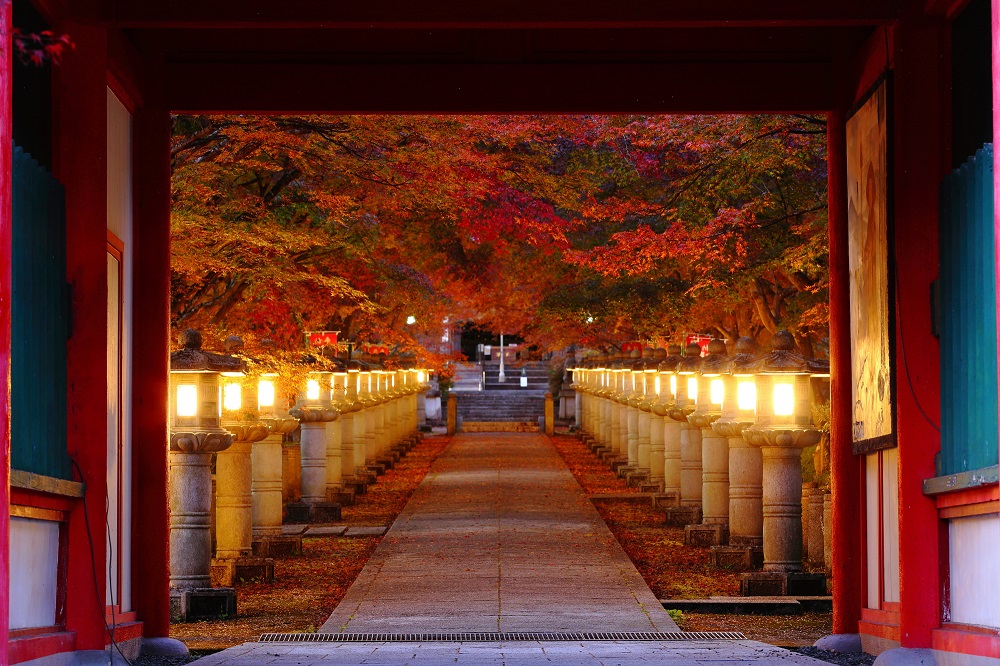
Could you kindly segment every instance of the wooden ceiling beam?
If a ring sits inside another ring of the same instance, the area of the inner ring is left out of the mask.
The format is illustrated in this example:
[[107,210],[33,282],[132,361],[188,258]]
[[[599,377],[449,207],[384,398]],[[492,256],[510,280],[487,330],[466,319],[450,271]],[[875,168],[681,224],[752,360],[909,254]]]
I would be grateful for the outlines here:
[[680,1],[624,0],[610,3],[605,0],[508,0],[502,3],[470,2],[466,0],[438,0],[429,3],[410,0],[388,0],[376,3],[365,0],[298,0],[292,4],[270,0],[174,0],[155,2],[147,0],[107,0],[108,19],[123,28],[186,28],[233,29],[266,27],[364,29],[380,28],[449,29],[488,28],[499,29],[552,28],[655,28],[827,26],[882,25],[894,19],[892,4],[867,0],[769,0],[765,3],[744,0]]
[[330,65],[304,64],[187,63],[166,66],[166,97],[169,108],[175,112],[320,113],[660,113],[821,112],[834,106],[835,70],[830,63],[746,63],[592,64],[496,64]]

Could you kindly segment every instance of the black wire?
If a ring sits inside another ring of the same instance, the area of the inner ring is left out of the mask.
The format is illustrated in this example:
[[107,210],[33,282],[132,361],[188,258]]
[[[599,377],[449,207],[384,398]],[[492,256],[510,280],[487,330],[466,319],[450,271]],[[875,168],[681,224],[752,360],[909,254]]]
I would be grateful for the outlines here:
[[934,422],[925,411],[916,395],[909,371],[905,347],[905,343],[902,325],[902,319],[899,315],[900,295],[898,268],[894,265],[893,269],[896,298],[896,323],[899,335],[900,346],[903,363],[904,372],[911,395],[919,411],[926,421],[940,434],[940,426]]
[[[111,626],[108,624],[104,605],[101,601],[102,595],[98,580],[96,562],[96,551],[91,528],[85,490],[82,497],[86,532],[90,548],[92,577],[100,614],[103,619],[111,644],[128,666],[133,666],[132,662],[123,654],[121,648],[115,639]],[[70,456],[71,461],[85,485],[85,476],[75,457]],[[109,653],[109,664],[113,663],[110,651]]]

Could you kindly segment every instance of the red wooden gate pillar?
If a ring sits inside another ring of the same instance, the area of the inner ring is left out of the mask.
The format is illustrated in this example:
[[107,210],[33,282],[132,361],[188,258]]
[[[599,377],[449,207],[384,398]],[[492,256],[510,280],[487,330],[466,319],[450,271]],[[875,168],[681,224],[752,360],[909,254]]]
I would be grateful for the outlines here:
[[12,177],[12,114],[11,79],[12,75],[11,2],[0,4],[0,664],[6,665],[9,618],[9,520],[10,498],[9,486],[10,468],[10,371],[11,349],[11,303],[12,211],[11,193]]
[[828,114],[828,227],[830,251],[829,259],[831,394],[831,471],[833,514],[832,572],[833,576],[833,634],[857,634],[862,605],[862,535],[861,468],[859,460],[852,452],[852,421],[851,356],[849,292],[849,262],[846,172],[846,133],[844,112],[839,111]]
[[144,636],[149,637],[169,637],[169,561],[167,467],[168,434],[167,429],[168,392],[170,258],[170,115],[157,102],[155,90],[150,89],[144,106],[134,115],[134,220],[135,274],[134,281],[134,385],[139,388],[133,399],[133,440],[135,444],[133,599],[138,618],[144,622]]

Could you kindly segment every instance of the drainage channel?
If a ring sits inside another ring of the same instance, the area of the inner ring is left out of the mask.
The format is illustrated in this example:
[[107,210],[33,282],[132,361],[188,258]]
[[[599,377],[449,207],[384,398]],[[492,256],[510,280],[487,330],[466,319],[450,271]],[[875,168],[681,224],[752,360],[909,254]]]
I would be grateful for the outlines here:
[[265,633],[260,636],[259,642],[266,643],[378,643],[411,642],[417,643],[432,642],[500,642],[585,641],[722,641],[745,640],[745,636],[738,632],[575,632],[561,633],[539,632],[461,632],[457,633]]

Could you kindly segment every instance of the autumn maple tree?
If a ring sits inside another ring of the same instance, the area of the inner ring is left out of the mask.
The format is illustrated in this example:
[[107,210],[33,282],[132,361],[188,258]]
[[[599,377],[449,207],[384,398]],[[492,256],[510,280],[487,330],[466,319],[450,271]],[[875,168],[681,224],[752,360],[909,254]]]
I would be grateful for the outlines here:
[[790,328],[807,352],[826,339],[825,123],[812,116],[177,116],[174,125],[172,323],[177,328],[196,326],[221,337],[232,333],[271,338],[286,349],[298,348],[305,330],[334,328],[350,339],[383,341],[401,350],[421,351],[422,334],[438,334],[445,318],[517,334],[546,350],[573,344],[611,344],[628,339],[669,339],[696,329],[732,338]]

